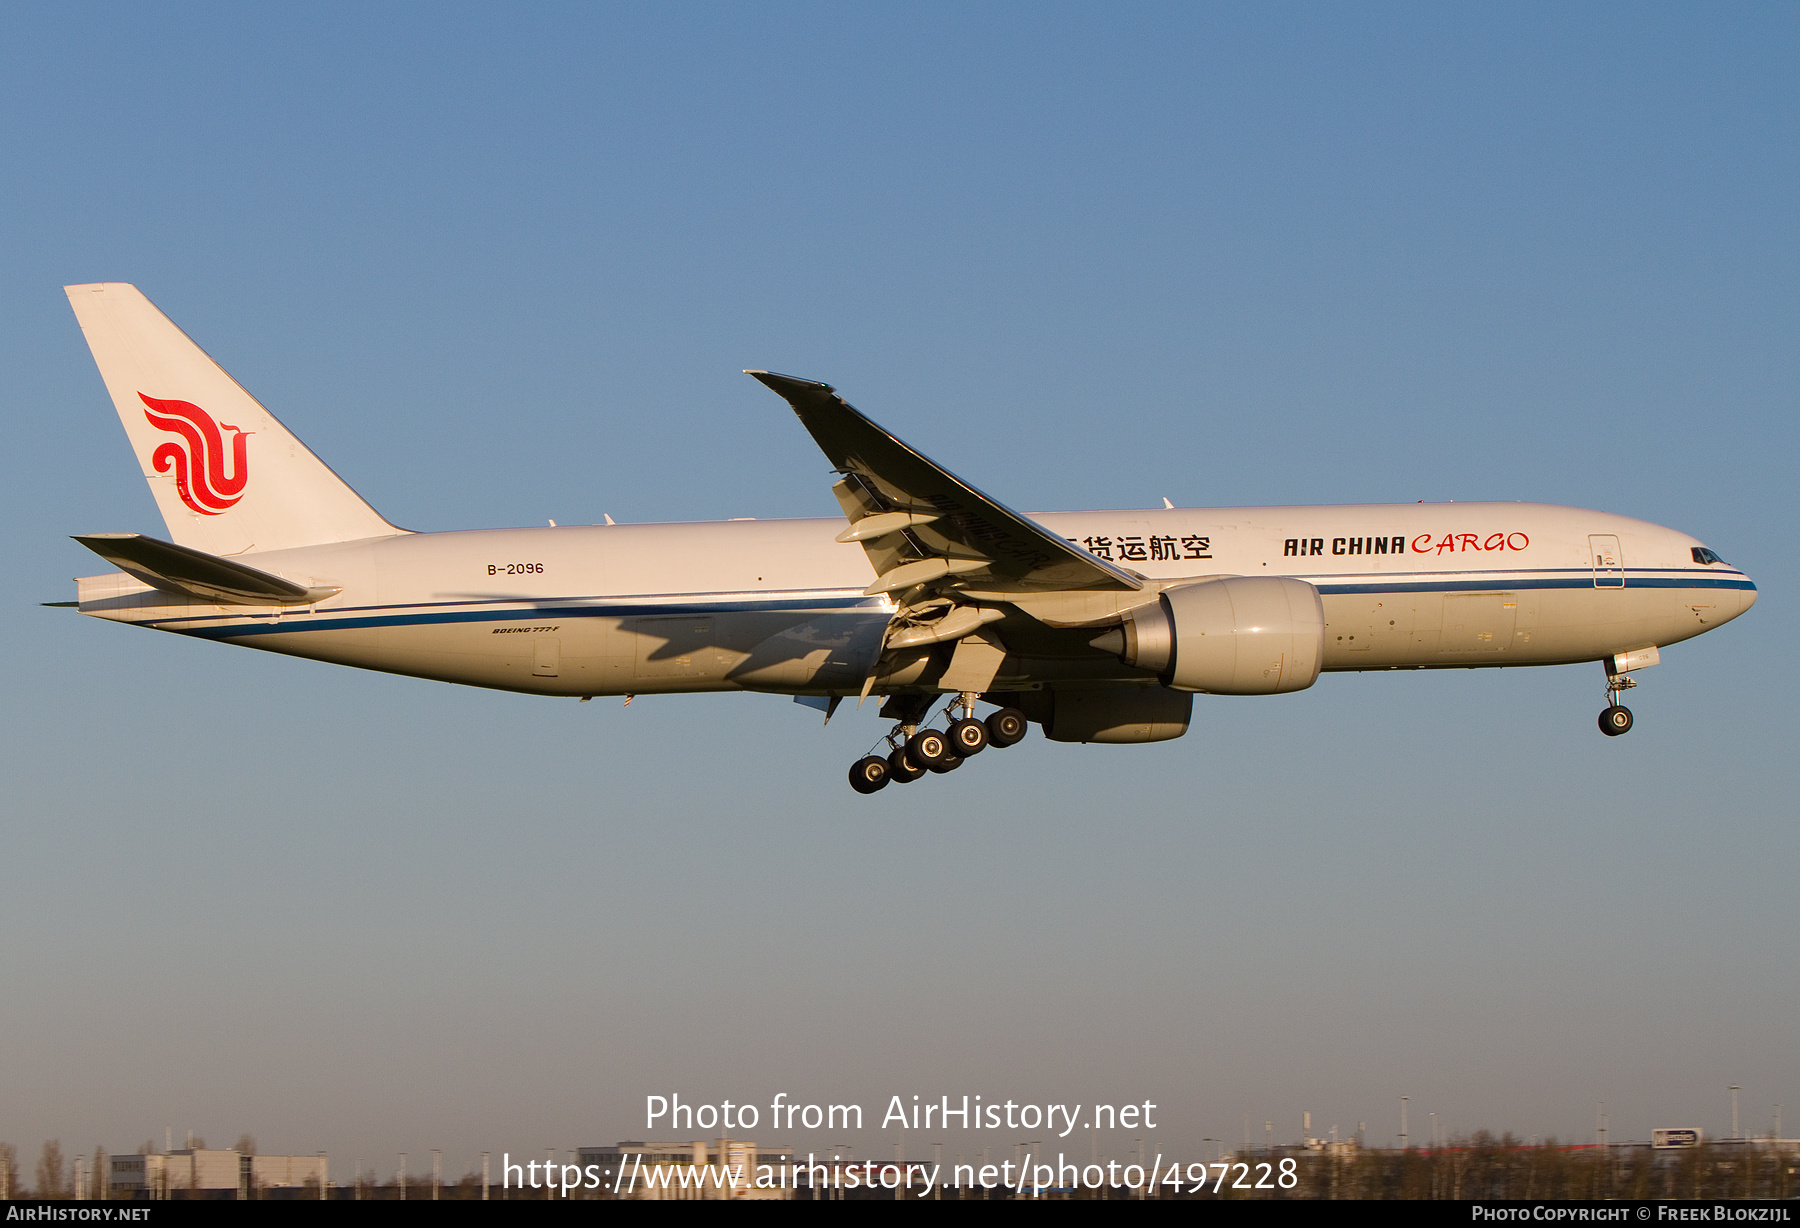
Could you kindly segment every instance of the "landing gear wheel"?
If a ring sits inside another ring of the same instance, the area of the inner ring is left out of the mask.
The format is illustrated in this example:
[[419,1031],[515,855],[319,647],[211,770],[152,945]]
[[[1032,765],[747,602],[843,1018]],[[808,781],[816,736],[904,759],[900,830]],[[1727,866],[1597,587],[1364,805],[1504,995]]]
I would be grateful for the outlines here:
[[928,729],[915,734],[905,748],[907,753],[914,763],[929,770],[939,770],[937,765],[946,759],[955,756],[955,752],[948,738],[940,731]]
[[950,728],[949,739],[955,753],[965,758],[978,753],[987,747],[990,737],[987,726],[981,721],[969,718],[956,721]]
[[1619,736],[1629,731],[1633,725],[1633,716],[1629,709],[1614,703],[1604,710],[1599,716],[1599,726],[1602,732],[1608,736]]
[[902,784],[914,781],[926,774],[925,769],[917,765],[905,750],[901,749],[892,752],[887,758],[892,782]]
[[859,794],[870,794],[877,792],[888,784],[890,777],[890,768],[887,760],[873,756],[868,756],[856,762],[850,770],[849,776],[850,784]]
[[966,761],[961,757],[951,754],[928,766],[928,771],[941,774],[950,772],[961,766]]
[[985,723],[990,742],[993,746],[1003,748],[1016,744],[1026,736],[1029,727],[1025,715],[1017,708],[1004,708],[987,717]]

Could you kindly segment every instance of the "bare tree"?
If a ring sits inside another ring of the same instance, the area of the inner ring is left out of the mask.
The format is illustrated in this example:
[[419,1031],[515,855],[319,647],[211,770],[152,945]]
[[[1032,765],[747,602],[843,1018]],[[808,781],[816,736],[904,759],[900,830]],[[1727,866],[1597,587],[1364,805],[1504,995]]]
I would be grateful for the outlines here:
[[90,1183],[90,1198],[105,1199],[110,1197],[111,1175],[109,1157],[103,1146],[96,1144],[92,1151],[93,1156]]
[[11,1199],[19,1197],[20,1193],[16,1152],[14,1147],[7,1143],[0,1143],[0,1199]]
[[36,1170],[36,1185],[34,1193],[37,1198],[62,1198],[67,1196],[67,1166],[62,1153],[59,1139],[45,1142]]
[[254,1156],[258,1153],[255,1137],[247,1133],[241,1133],[235,1146],[235,1150],[241,1155]]
[[137,1154],[142,1155],[148,1155],[155,1154],[155,1144],[153,1139],[146,1139],[138,1149]]

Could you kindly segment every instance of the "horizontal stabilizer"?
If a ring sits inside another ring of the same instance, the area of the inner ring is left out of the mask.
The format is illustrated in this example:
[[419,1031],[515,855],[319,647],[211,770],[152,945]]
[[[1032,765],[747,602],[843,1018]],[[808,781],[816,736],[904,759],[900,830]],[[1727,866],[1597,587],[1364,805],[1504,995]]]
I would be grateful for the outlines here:
[[161,591],[208,604],[281,605],[308,605],[336,594],[341,589],[309,587],[235,561],[135,533],[79,535],[72,538],[124,572]]

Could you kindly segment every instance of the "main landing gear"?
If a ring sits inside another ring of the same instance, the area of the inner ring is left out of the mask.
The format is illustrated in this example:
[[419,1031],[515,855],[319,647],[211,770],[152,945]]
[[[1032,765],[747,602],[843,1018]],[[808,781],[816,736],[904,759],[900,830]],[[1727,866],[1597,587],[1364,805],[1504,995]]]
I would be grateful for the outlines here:
[[971,757],[991,746],[1005,749],[1024,739],[1029,728],[1025,715],[1016,708],[1003,708],[983,720],[974,719],[973,711],[978,695],[965,691],[951,700],[944,710],[944,716],[961,707],[962,716],[951,723],[947,733],[934,729],[919,729],[917,721],[901,720],[885,737],[891,749],[886,757],[871,755],[857,761],[849,772],[850,785],[859,793],[871,794],[892,783],[910,783],[929,773],[943,774],[955,770]]
[[1618,703],[1621,692],[1636,687],[1636,682],[1625,673],[1607,673],[1607,695],[1608,705],[1598,717],[1600,731],[1607,736],[1619,736],[1629,731],[1633,725],[1633,716],[1630,710]]

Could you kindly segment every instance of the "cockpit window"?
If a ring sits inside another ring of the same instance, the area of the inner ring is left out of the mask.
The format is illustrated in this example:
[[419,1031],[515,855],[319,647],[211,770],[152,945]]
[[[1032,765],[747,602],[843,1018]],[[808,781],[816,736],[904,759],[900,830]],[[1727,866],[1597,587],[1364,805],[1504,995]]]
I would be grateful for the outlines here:
[[1708,547],[1694,547],[1691,551],[1692,558],[1697,563],[1704,565],[1718,564],[1727,565],[1723,559]]

